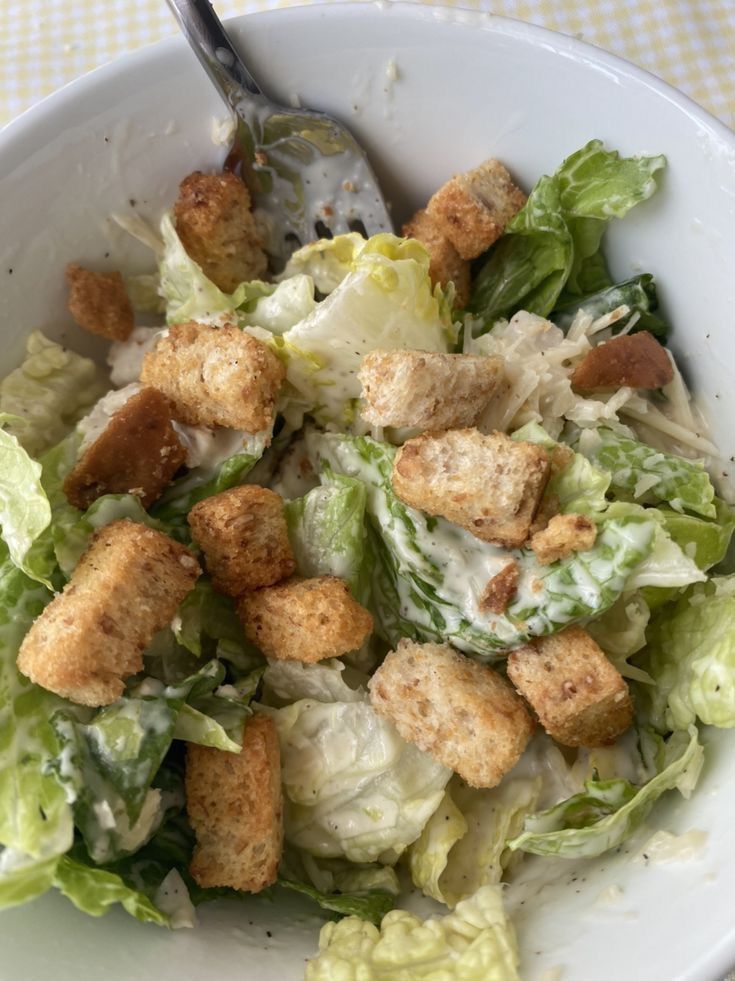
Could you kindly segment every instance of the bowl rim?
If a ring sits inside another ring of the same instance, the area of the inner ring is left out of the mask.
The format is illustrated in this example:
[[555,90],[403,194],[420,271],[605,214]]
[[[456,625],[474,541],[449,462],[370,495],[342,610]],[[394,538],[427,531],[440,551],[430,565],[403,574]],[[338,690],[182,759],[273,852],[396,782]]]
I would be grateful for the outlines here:
[[[297,24],[315,19],[338,18],[346,22],[380,16],[411,22],[435,22],[450,30],[454,27],[472,29],[502,36],[548,50],[585,66],[643,86],[667,102],[716,141],[735,152],[735,131],[686,94],[649,71],[592,43],[520,19],[464,7],[396,0],[345,0],[333,5],[328,0],[237,15],[226,20],[226,26],[239,28],[252,18],[274,27],[287,22]],[[5,148],[33,138],[40,128],[53,125],[56,112],[100,81],[108,83],[132,74],[157,58],[164,57],[175,51],[191,53],[182,35],[174,31],[171,36],[151,42],[117,57],[70,80],[23,111],[0,127],[0,168]],[[689,967],[689,977],[723,977],[735,965],[735,928],[708,951],[702,953]]]
[[[708,131],[718,140],[735,147],[735,131],[688,95],[660,77],[625,58],[585,40],[516,18],[475,9],[414,0],[341,0],[335,5],[326,0],[240,14],[226,19],[226,26],[237,27],[253,17],[265,22],[333,17],[349,19],[375,15],[426,22],[444,23],[447,27],[458,26],[483,30],[553,50],[558,55],[586,65],[595,70],[604,70],[644,85]],[[117,75],[125,75],[151,59],[177,49],[188,51],[188,45],[181,33],[177,32],[120,55],[72,79],[27,108],[0,127],[0,155],[5,143],[21,139],[80,91],[94,81],[109,81]]]

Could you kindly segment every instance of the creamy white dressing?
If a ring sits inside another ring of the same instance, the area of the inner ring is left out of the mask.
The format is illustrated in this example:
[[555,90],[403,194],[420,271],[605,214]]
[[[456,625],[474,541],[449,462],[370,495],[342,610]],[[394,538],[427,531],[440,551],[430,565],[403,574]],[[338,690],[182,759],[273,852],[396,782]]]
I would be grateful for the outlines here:
[[116,341],[110,347],[107,358],[107,362],[111,370],[111,383],[118,388],[139,381],[145,355],[154,348],[159,338],[167,333],[166,328],[142,327],[135,327],[127,341]]
[[79,456],[99,438],[108,426],[112,418],[128,401],[142,389],[139,383],[131,383],[121,389],[110,391],[97,402],[90,413],[81,420],[78,425],[78,430],[83,437],[79,447]]
[[264,430],[254,434],[222,427],[211,428],[187,425],[174,420],[172,425],[182,445],[186,451],[186,466],[190,469],[199,469],[206,471],[214,471],[229,458],[238,454],[251,454],[259,457],[270,440],[271,430]]

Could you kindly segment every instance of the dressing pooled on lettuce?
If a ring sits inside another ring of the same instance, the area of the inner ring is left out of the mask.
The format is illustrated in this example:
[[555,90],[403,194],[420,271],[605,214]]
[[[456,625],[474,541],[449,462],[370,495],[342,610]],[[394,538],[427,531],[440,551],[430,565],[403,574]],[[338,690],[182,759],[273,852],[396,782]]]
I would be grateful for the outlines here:
[[[591,858],[616,848],[654,816],[661,795],[694,793],[703,761],[698,724],[732,727],[733,583],[723,571],[735,515],[710,478],[718,459],[669,349],[651,274],[615,283],[601,251],[606,227],[655,193],[664,158],[623,158],[593,140],[525,194],[495,159],[448,181],[404,227],[404,237],[345,235],[305,244],[272,280],[245,186],[232,174],[191,174],[156,232],[137,221],[128,227],[154,249],[156,270],[140,277],[68,267],[69,309],[80,327],[109,339],[109,380],[93,363],[32,332],[23,363],[0,384],[0,635],[0,710],[6,735],[0,752],[0,906],[19,905],[55,888],[94,917],[118,903],[140,920],[172,927],[193,926],[200,903],[229,896],[298,894],[326,912],[318,952],[306,967],[307,978],[520,977],[515,931],[503,908],[502,883],[512,880],[524,855]],[[424,919],[395,907],[408,884],[439,905]]]

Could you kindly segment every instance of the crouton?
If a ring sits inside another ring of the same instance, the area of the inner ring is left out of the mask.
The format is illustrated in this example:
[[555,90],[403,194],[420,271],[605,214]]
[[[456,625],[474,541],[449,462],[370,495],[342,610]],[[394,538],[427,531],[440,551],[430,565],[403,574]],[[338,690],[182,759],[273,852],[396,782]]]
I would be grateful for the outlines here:
[[247,591],[274,584],[291,575],[295,570],[296,566],[289,539],[282,498],[274,491],[255,485],[242,485],[202,500],[191,509],[187,518],[194,537],[204,552],[207,569],[211,576],[214,587],[225,594],[236,597]]
[[267,428],[273,423],[277,396],[285,374],[283,365],[264,343],[231,324],[219,328],[190,322],[175,325],[160,337],[154,349],[145,355],[140,380],[164,393],[173,403],[175,418],[188,425],[221,426],[253,433]]
[[626,386],[637,389],[657,389],[669,383],[673,380],[673,368],[666,351],[653,335],[646,331],[634,334],[618,336],[593,348],[577,366],[571,377],[572,387],[582,392],[619,388]]
[[117,520],[96,532],[63,592],[56,596],[32,625],[21,646],[17,661],[19,671],[40,686],[81,705],[96,706],[110,704],[123,694],[124,679],[143,670],[143,654],[156,632],[169,624],[181,602],[192,588],[200,573],[198,563],[188,549],[159,532],[128,520]]
[[283,583],[244,594],[237,603],[237,610],[247,637],[269,658],[313,663],[326,658],[337,657],[358,649],[373,630],[372,616],[351,595],[347,583],[335,577],[322,576],[308,579],[294,578]]
[[462,259],[470,260],[485,252],[502,234],[506,225],[526,202],[526,196],[513,182],[509,173],[498,160],[489,159],[475,169],[455,176],[438,190],[429,201],[427,209],[440,231],[447,237]]
[[225,292],[230,293],[242,282],[264,278],[267,272],[267,258],[262,248],[262,241],[251,211],[251,200],[247,188],[237,176],[229,172],[210,174],[195,172],[184,179],[179,186],[179,195],[174,206],[174,215],[177,232],[186,252],[200,266],[207,277]]
[[144,388],[131,396],[113,416],[100,434],[82,453],[63,483],[63,490],[71,504],[85,510],[99,497],[106,494],[133,494],[139,497],[144,508],[148,508],[159,496],[185,461],[186,453],[173,428],[169,402],[164,395],[152,388]]
[[426,209],[421,209],[403,226],[402,234],[406,237],[418,240],[427,250],[430,260],[429,272],[432,283],[445,286],[451,281],[455,286],[454,308],[463,309],[468,304],[470,293],[470,265],[468,261],[461,258],[449,240],[440,230],[435,220]]
[[396,455],[392,476],[393,490],[404,502],[429,514],[442,516],[466,529],[480,539],[508,548],[520,547],[526,539],[549,475],[549,460],[543,448],[525,442],[515,441],[500,433],[484,435],[474,428],[435,434],[425,434],[407,441]]
[[508,677],[537,713],[540,723],[552,738],[561,744],[572,747],[597,747],[612,743],[632,724],[633,704],[625,681],[588,633],[580,627],[572,626],[555,635],[535,640],[529,645],[510,653],[507,664]]
[[511,560],[505,567],[488,582],[478,604],[479,611],[494,613],[499,615],[504,613],[509,603],[516,594],[519,580],[519,568],[516,560]]
[[69,289],[68,310],[78,325],[89,332],[114,341],[126,341],[134,329],[134,316],[132,307],[126,292],[122,276],[119,272],[97,273],[72,262],[66,268],[66,278]]
[[493,395],[503,372],[502,358],[403,350],[374,350],[364,357],[358,377],[361,383],[366,404],[361,410],[362,417],[373,426],[417,428],[423,430],[441,430],[473,426]]
[[518,761],[533,732],[534,724],[523,703],[506,679],[488,667],[459,654],[447,645],[419,644],[403,638],[395,651],[389,653],[369,682],[370,700],[376,712],[391,719],[402,736],[456,772],[472,787],[494,787]]
[[280,774],[280,752],[276,728],[272,719],[262,714],[249,717],[245,725],[242,751],[238,754],[189,743],[187,747],[185,781],[187,814],[197,839],[189,869],[199,887],[228,887],[255,894],[275,882],[283,848],[283,805]]
[[535,532],[530,539],[530,546],[541,565],[548,565],[573,553],[590,549],[595,543],[597,531],[595,523],[588,517],[577,514],[559,514],[550,518],[545,529]]

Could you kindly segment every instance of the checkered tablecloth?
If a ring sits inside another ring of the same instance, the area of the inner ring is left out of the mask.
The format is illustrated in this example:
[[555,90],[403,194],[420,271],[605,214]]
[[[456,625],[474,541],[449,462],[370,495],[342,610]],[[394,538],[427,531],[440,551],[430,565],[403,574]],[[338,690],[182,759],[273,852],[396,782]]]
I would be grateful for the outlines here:
[[[586,40],[642,66],[679,88],[731,126],[735,127],[735,0],[460,0],[458,6],[485,10],[539,24]],[[0,125],[69,80],[121,53],[174,33],[177,28],[163,0],[0,0]],[[215,7],[221,17],[304,2],[299,0],[216,0]],[[443,0],[445,5],[452,5],[454,0]]]

